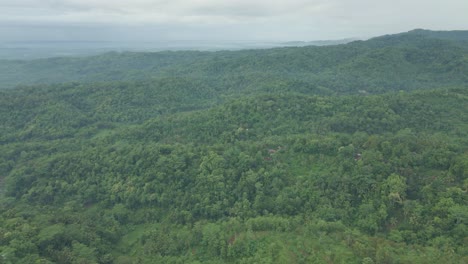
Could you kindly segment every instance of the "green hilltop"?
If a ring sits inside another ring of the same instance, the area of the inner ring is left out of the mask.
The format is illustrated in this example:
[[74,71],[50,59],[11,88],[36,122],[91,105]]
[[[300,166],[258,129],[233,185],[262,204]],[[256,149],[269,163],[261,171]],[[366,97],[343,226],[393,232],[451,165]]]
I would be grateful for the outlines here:
[[236,89],[252,86],[277,85],[284,84],[285,90],[292,85],[308,86],[309,90],[316,85],[314,93],[353,93],[358,91],[377,92],[434,88],[467,82],[467,59],[468,49],[465,41],[466,31],[437,32],[416,30],[401,34],[378,37],[365,41],[357,41],[346,44],[319,47],[315,46],[280,48],[261,50],[226,51],[212,52],[184,51],[173,52],[137,53],[133,52],[113,53],[81,58],[53,58],[28,61],[0,61],[0,87],[11,88],[18,85],[45,84],[77,81],[84,83],[110,81],[139,81],[181,76],[202,81],[211,86]]
[[415,31],[332,46],[210,52],[111,53],[85,58],[58,58],[27,61],[0,61],[0,69],[9,74],[0,75],[0,100],[0,263],[402,263],[468,263],[468,82],[468,49],[463,32]]

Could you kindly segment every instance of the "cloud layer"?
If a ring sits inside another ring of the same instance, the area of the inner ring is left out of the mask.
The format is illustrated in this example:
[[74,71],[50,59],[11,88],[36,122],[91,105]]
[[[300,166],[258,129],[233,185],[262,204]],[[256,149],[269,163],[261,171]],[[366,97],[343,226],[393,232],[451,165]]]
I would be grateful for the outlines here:
[[414,0],[410,1],[394,0],[264,0],[95,0],[0,0],[0,9],[2,13],[0,20],[0,33],[6,38],[36,38],[42,36],[47,39],[52,37],[59,38],[125,38],[131,37],[143,40],[161,39],[219,39],[286,40],[308,40],[353,37],[367,37],[380,34],[404,31],[416,28],[445,29],[468,29],[468,17],[465,13],[468,9],[468,0]]

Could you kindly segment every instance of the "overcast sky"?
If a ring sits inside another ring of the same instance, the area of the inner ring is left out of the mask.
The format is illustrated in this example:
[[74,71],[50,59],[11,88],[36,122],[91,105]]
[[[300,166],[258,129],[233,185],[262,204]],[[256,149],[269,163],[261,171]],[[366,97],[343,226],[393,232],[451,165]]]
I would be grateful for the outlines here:
[[0,41],[27,41],[31,40],[72,41],[138,41],[195,40],[222,41],[228,40],[254,41],[277,41],[339,39],[352,37],[363,38],[390,33],[402,32],[417,28],[440,30],[468,29],[468,0],[0,0]]

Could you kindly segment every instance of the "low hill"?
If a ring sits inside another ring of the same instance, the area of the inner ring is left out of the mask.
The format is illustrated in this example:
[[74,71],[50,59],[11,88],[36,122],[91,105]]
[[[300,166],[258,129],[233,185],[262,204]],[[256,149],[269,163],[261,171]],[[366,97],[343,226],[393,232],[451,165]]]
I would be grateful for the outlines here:
[[[202,81],[207,85],[224,89],[242,89],[246,87],[255,87],[271,83],[289,88],[296,83],[306,86],[320,87],[322,94],[333,93],[356,93],[361,90],[370,93],[380,93],[388,91],[423,89],[467,83],[468,61],[468,48],[464,42],[432,37],[441,35],[456,36],[462,33],[445,33],[412,31],[407,33],[380,37],[364,41],[358,41],[342,45],[318,47],[312,46],[292,48],[282,48],[259,50],[204,52],[188,51],[145,53],[109,53],[97,56],[81,58],[55,58],[27,61],[0,61],[0,84],[1,88],[11,88],[18,85],[61,83],[75,81],[86,82],[151,80],[155,78],[174,77],[192,78]],[[316,90],[312,93],[321,92]]]

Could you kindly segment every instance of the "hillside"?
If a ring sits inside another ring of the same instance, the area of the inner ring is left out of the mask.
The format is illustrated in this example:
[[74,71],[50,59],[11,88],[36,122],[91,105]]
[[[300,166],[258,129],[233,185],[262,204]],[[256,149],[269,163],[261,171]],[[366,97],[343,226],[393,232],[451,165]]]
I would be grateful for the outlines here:
[[147,80],[182,76],[201,80],[207,85],[237,89],[274,83],[286,87],[299,83],[300,86],[319,87],[321,93],[355,93],[362,90],[371,93],[380,93],[391,90],[395,91],[434,88],[467,82],[468,63],[467,59],[468,47],[464,41],[456,41],[454,37],[434,38],[440,35],[459,36],[463,39],[465,31],[442,34],[435,32],[422,34],[418,31],[412,31],[407,33],[380,37],[364,41],[357,41],[342,45],[318,47],[314,46],[257,50],[206,52],[189,51],[144,53],[109,53],[97,56],[81,58],[56,58],[27,61],[0,61],[0,88],[11,88],[17,85],[58,83],[76,81],[83,82],[124,81]]
[[[40,76],[46,83],[0,90],[0,263],[367,263],[468,263],[468,84],[466,80],[466,47],[462,42],[409,34],[385,36],[366,41],[327,47],[313,47],[207,53],[203,52],[115,53],[95,57],[41,60],[30,62],[11,62],[31,69],[30,82]],[[113,75],[104,65],[129,75]],[[79,82],[54,83],[73,80],[78,76],[85,78]]]
[[420,29],[416,29],[402,34],[407,34],[420,35],[426,37],[437,39],[451,40],[458,41],[468,41],[468,31],[466,30],[443,31],[436,31]]

